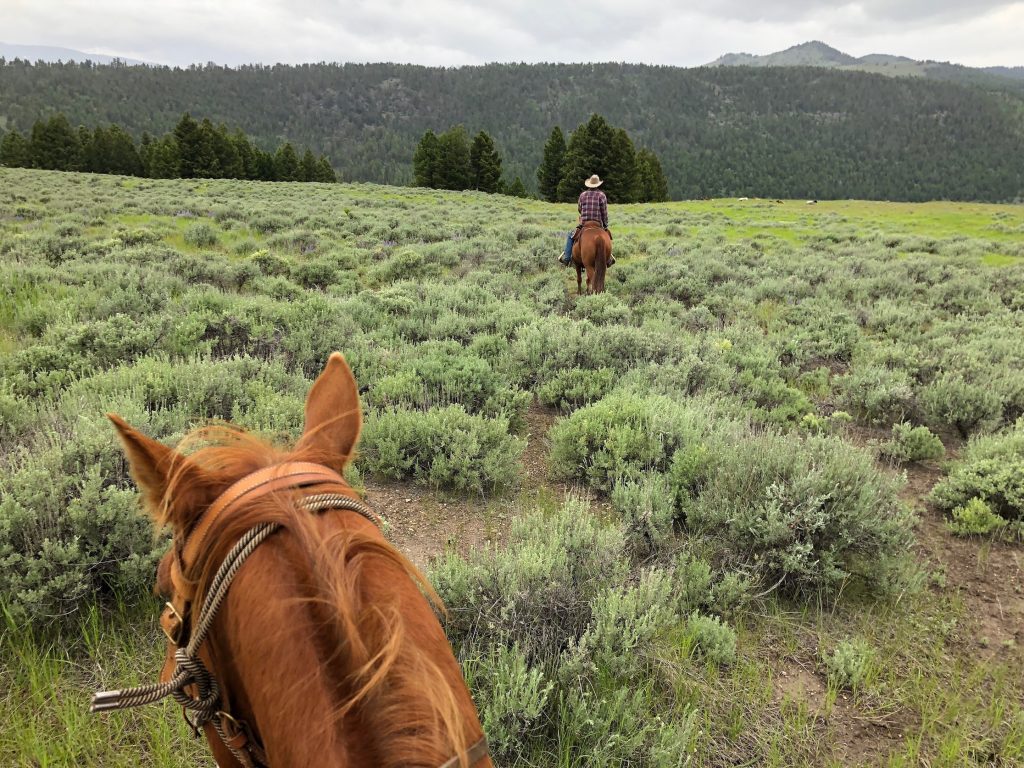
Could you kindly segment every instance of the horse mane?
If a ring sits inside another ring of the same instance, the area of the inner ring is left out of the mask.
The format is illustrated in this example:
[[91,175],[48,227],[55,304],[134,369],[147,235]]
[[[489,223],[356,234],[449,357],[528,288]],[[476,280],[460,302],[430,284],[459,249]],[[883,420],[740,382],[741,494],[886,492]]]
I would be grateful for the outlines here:
[[[322,523],[314,513],[297,509],[292,493],[268,494],[218,522],[205,537],[209,545],[196,564],[198,579],[196,605],[201,605],[204,594],[222,560],[237,540],[251,527],[270,521],[283,527],[272,539],[288,536],[289,545],[274,548],[289,559],[289,567],[306,593],[295,610],[308,610],[317,652],[337,706],[323,721],[323,729],[336,729],[349,714],[370,720],[380,766],[439,765],[454,755],[467,755],[466,718],[444,672],[423,647],[422,638],[411,636],[409,622],[401,609],[399,591],[388,591],[391,602],[381,601],[379,590],[368,600],[366,568],[375,564],[390,564],[411,579],[410,589],[418,588],[435,611],[444,612],[443,604],[421,571],[389,543],[360,526],[346,527],[343,516],[330,534],[324,535]],[[283,462],[306,461],[339,468],[339,456],[309,448],[281,449],[237,428],[224,425],[200,429],[184,438],[182,446],[199,446],[189,456],[222,490],[249,473]],[[172,471],[165,499],[173,499],[183,473]],[[158,521],[167,522],[176,512],[164,507]],[[289,628],[275,628],[283,637]]]

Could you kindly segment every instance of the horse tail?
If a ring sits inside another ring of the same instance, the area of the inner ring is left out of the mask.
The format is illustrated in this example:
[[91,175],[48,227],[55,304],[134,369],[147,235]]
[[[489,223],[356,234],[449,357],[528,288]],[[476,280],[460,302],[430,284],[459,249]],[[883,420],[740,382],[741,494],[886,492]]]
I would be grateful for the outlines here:
[[606,244],[602,233],[598,233],[595,243],[595,269],[594,292],[597,293],[603,292],[605,288],[605,277],[607,265],[607,257]]

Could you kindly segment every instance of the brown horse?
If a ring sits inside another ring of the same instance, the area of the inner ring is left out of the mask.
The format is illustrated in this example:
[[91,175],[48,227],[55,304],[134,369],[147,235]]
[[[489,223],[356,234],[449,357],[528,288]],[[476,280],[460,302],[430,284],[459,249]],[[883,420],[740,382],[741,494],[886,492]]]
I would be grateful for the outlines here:
[[[170,641],[162,680],[176,674],[174,653],[184,634],[204,635],[205,600],[218,589],[222,562],[233,557],[236,543],[264,523],[278,526],[238,569],[195,654],[217,682],[213,719],[200,718],[219,766],[430,766],[491,767],[478,715],[454,655],[431,605],[440,609],[440,601],[419,571],[388,543],[340,474],[353,455],[362,420],[356,383],[344,358],[335,352],[307,396],[304,434],[293,450],[280,449],[231,427],[202,429],[185,440],[198,449],[186,456],[141,434],[112,414],[135,478],[158,524],[170,524],[175,542],[158,569],[157,590],[173,597],[161,620]],[[95,711],[147,702],[96,703],[103,698],[125,698],[130,692],[119,691],[96,695]],[[202,687],[193,681],[175,695],[202,698]],[[309,503],[334,498],[318,507]]]
[[605,289],[605,275],[613,243],[608,233],[599,222],[588,221],[584,223],[578,239],[573,245],[572,257],[577,273],[578,294],[582,294],[582,273],[586,268],[588,293],[602,293]]

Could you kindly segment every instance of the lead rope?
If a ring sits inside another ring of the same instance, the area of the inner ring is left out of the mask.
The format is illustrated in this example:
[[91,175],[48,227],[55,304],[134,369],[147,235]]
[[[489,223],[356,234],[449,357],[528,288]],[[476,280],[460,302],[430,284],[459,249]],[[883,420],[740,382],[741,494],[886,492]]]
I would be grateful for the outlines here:
[[[226,556],[210,584],[198,621],[187,646],[176,650],[174,656],[176,665],[172,679],[165,683],[155,683],[126,689],[100,692],[93,695],[89,713],[103,712],[130,708],[156,702],[170,695],[186,710],[193,713],[193,718],[188,721],[196,732],[207,723],[212,722],[223,742],[245,768],[250,768],[264,761],[232,745],[224,729],[218,684],[198,655],[198,649],[204,641],[234,577],[251,553],[267,538],[281,528],[280,523],[263,523],[252,528],[243,535]],[[323,493],[304,497],[297,505],[305,511],[316,512],[328,509],[347,509],[358,513],[380,527],[380,519],[362,502],[340,494]],[[189,685],[196,686],[197,696],[193,697],[184,690]],[[253,751],[263,752],[254,746]]]

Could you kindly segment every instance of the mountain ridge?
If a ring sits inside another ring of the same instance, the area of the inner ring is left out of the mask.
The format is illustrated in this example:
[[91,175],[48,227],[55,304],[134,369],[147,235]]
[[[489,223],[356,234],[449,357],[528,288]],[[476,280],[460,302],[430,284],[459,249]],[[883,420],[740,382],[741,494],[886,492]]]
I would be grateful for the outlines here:
[[67,62],[83,63],[89,61],[95,64],[109,65],[116,61],[128,65],[149,65],[149,62],[123,57],[118,57],[101,54],[84,52],[74,49],[59,46],[14,44],[0,41],[0,58],[11,59],[20,59],[31,62],[43,61],[48,63]]
[[905,56],[877,53],[854,57],[817,39],[795,45],[783,50],[763,55],[744,53],[727,53],[704,66],[713,67],[788,67],[807,66],[850,71],[861,71],[895,77],[917,77],[998,88],[1024,93],[1024,67],[970,67],[965,65],[929,60],[916,60]]

